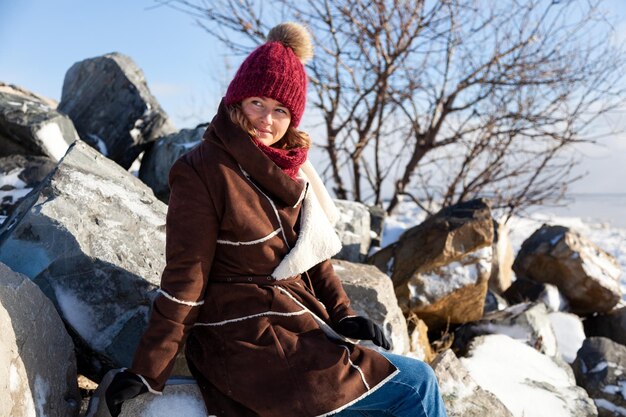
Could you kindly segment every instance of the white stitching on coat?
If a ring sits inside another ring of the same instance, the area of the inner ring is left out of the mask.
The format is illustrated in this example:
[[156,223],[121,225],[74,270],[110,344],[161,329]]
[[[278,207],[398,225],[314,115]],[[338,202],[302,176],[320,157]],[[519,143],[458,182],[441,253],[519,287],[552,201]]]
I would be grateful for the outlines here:
[[193,307],[202,305],[204,304],[204,300],[197,302],[180,300],[164,291],[163,289],[159,288],[156,292],[160,293],[168,299],[177,303]]
[[216,243],[236,246],[247,245],[252,245],[264,242],[270,239],[278,234],[278,233],[282,231],[282,227],[274,231],[268,235],[259,239],[254,240],[250,241],[239,241],[235,242],[235,241],[222,240],[218,239]]
[[284,242],[290,250],[290,246],[287,240],[283,230],[282,222],[278,213],[278,211],[272,199],[263,192],[251,179],[249,174],[239,165],[239,167],[242,172],[247,180],[266,198],[270,203],[272,207],[279,224],[279,228],[281,232]]
[[163,395],[163,393],[155,390],[151,387],[142,375],[137,374],[137,376],[141,379],[144,384],[148,389],[149,392],[156,395]]
[[249,319],[258,317],[275,315],[276,316],[295,316],[304,314],[308,312],[307,310],[301,310],[294,312],[281,312],[269,311],[241,317],[233,319],[230,319],[218,322],[208,323],[194,323],[193,327],[194,326],[220,326],[231,323],[236,322],[243,321]]
[[348,348],[346,346],[340,345],[340,347],[344,348],[346,351],[348,355],[348,361],[350,365],[358,371],[361,377],[363,383],[368,391],[370,390],[370,387],[365,378],[365,376],[361,368],[353,363],[350,358],[350,352]]

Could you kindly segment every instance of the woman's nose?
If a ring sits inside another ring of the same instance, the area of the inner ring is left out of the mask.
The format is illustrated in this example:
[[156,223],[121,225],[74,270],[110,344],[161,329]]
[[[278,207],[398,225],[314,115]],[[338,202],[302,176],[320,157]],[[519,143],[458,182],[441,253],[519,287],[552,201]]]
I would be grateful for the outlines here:
[[273,124],[272,123],[272,112],[270,111],[264,111],[261,115],[261,120],[269,125]]

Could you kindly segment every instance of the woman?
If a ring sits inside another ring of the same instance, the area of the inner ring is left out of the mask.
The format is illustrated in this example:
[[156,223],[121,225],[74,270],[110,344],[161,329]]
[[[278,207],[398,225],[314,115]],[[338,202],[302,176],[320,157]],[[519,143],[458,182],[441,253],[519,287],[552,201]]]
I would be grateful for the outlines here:
[[[380,328],[368,319],[356,315],[329,260],[342,247],[332,225],[338,214],[318,175],[306,158],[310,142],[307,135],[297,130],[305,105],[307,77],[302,63],[313,54],[307,30],[291,22],[273,28],[266,43],[255,50],[242,62],[200,146],[180,158],[170,170],[171,194],[167,218],[166,264],[158,296],[154,302],[150,322],[139,344],[130,370],[117,373],[105,396],[113,417],[119,414],[122,402],[148,390],[158,395],[170,373],[178,350],[185,342],[187,362],[202,392],[210,416],[299,416],[352,415],[445,416],[434,373],[421,362],[360,347],[349,338],[370,340],[386,349],[390,347]],[[379,414],[364,414],[357,410],[380,410]]]

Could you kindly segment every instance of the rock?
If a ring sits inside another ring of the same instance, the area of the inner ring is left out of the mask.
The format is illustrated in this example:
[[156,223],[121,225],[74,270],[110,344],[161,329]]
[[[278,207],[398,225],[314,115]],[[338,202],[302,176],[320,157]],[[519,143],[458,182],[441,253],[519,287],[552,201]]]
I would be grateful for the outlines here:
[[512,267],[514,259],[513,249],[511,241],[509,237],[509,229],[505,222],[501,224],[494,220],[494,230],[493,255],[491,271],[491,275],[489,279],[489,288],[497,294],[502,294],[506,289],[510,287],[513,280],[513,271]]
[[577,352],[582,345],[585,338],[582,321],[578,316],[570,313],[558,312],[552,312],[547,314],[556,338],[557,350],[564,361],[571,364],[575,360]]
[[504,335],[495,335],[480,336],[473,340],[468,357],[460,359],[472,378],[484,389],[494,394],[511,412],[516,417],[589,417],[598,415],[595,405],[584,390],[577,386],[573,373],[569,366],[555,358],[544,355],[527,345]]
[[547,309],[543,303],[525,303],[512,306],[502,310],[486,314],[481,320],[463,325],[455,330],[454,347],[464,353],[469,342],[477,336],[489,334],[503,334],[526,344],[547,355],[554,356],[558,354],[556,337],[552,328]]
[[372,239],[370,247],[375,246],[380,247],[381,243],[382,235],[384,227],[384,223],[387,216],[385,209],[379,205],[367,206],[370,213],[370,227]]
[[127,169],[148,144],[160,137],[175,132],[174,126],[149,90],[142,71],[128,56],[115,52],[75,63],[66,73],[62,91],[62,97],[58,109],[70,117],[82,139],[122,166]]
[[13,94],[0,91],[0,157],[18,154],[27,155],[46,156],[56,162],[62,158],[72,142],[79,138],[77,133],[70,119],[37,99],[24,94]]
[[340,212],[340,217],[335,225],[335,229],[342,243],[342,248],[340,252],[332,258],[346,260],[352,262],[363,262],[367,256],[371,242],[370,225],[370,215],[368,207],[361,203],[352,201],[342,200],[334,200],[335,204]]
[[567,300],[565,299],[556,286],[549,284],[541,283],[525,278],[521,277],[514,280],[511,286],[502,294],[506,301],[511,305],[529,302],[540,301],[545,304],[549,311],[566,311],[569,309]]
[[[332,260],[333,266],[341,281],[351,302],[351,306],[358,314],[366,316],[373,320],[381,327],[392,346],[390,352],[400,354],[411,352],[406,322],[397,302],[390,279],[372,266],[352,263],[340,260]],[[365,345],[380,350],[370,342],[360,342]]]
[[490,312],[502,310],[508,307],[508,303],[504,298],[493,291],[489,289],[486,295],[484,309],[484,315]]
[[135,347],[146,324],[150,307],[165,261],[165,222],[166,206],[154,197],[152,191],[139,180],[82,142],[77,140],[56,168],[16,209],[0,228],[0,261],[32,279],[54,303],[67,326],[76,345],[81,373],[97,382],[110,367],[129,366]]
[[39,156],[35,156],[11,155],[11,156],[0,158],[0,216],[8,216],[22,199],[54,169],[56,163],[47,157]]
[[0,92],[16,95],[35,100],[40,102],[52,109],[56,109],[59,103],[54,100],[40,95],[30,91],[22,87],[12,84],[8,84],[0,81]]
[[72,341],[53,305],[35,284],[23,275],[15,272],[0,262],[0,353],[0,416],[23,417],[40,416],[57,417],[78,416],[80,399],[77,383],[76,360]]
[[168,135],[158,139],[154,143],[145,153],[143,156],[139,173],[139,178],[152,189],[156,196],[162,201],[167,204],[170,192],[168,181],[169,172],[174,162],[181,156],[195,147],[202,141],[202,137],[206,129],[206,125],[193,129],[183,129],[179,132]]
[[424,321],[420,319],[415,315],[411,315],[407,321],[410,343],[410,352],[406,353],[407,356],[412,356],[425,362],[430,363],[435,356],[435,354],[430,344],[430,341],[428,335],[428,328]]
[[463,323],[480,319],[483,315],[484,303],[491,270],[493,234],[493,222],[489,208],[485,200],[474,200],[445,208],[419,225],[405,231],[398,241],[382,249],[373,255],[368,261],[391,276],[399,303],[405,315],[413,312],[426,322],[430,331],[435,331],[444,327],[448,324]]
[[584,388],[597,405],[600,417],[618,416],[626,415],[626,347],[604,337],[592,337],[585,340],[572,366],[574,370],[578,384]]
[[[124,403],[119,417],[169,417],[175,415],[189,417],[207,417],[206,407],[198,386],[192,378],[171,378],[166,383],[161,396],[148,393],[139,396]],[[111,370],[103,379],[90,401],[85,417],[107,417],[111,416],[104,400],[104,394],[114,376],[119,370]]]
[[586,318],[583,324],[587,336],[601,336],[611,339],[616,342],[626,346],[626,307],[622,307],[604,314]]
[[539,282],[549,283],[558,287],[568,301],[572,312],[581,315],[610,311],[622,298],[619,280],[622,271],[615,258],[575,231],[562,226],[552,226],[544,225],[524,242],[515,260],[513,268],[518,277],[524,277]]
[[481,388],[472,378],[452,350],[448,349],[436,356],[431,364],[439,381],[440,392],[444,401],[448,417],[483,417],[487,416],[508,417],[513,416],[503,403],[492,393]]

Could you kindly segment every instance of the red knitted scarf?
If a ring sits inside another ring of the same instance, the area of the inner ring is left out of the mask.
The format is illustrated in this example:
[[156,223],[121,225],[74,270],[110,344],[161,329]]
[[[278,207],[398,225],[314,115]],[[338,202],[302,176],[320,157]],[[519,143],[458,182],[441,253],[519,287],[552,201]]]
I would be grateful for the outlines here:
[[308,148],[300,147],[287,150],[267,146],[255,138],[252,139],[259,149],[260,149],[278,166],[288,175],[295,180],[300,167],[307,159]]

